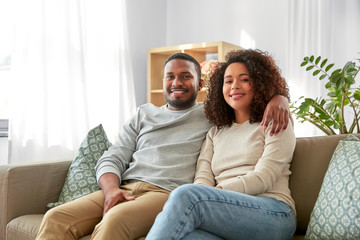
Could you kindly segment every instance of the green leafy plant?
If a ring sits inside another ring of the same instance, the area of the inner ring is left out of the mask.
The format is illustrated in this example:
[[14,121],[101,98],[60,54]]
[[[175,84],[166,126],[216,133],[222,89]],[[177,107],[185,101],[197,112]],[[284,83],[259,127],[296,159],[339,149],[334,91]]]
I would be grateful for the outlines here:
[[[310,98],[301,97],[290,106],[292,112],[301,123],[306,121],[311,123],[328,135],[353,133],[355,132],[360,133],[360,129],[359,125],[360,119],[360,87],[354,89],[355,80],[360,68],[356,63],[351,61],[347,62],[343,68],[334,70],[331,74],[329,72],[335,64],[328,64],[326,59],[322,60],[321,56],[317,57],[311,56],[309,57],[305,57],[300,67],[306,67],[306,71],[313,71],[312,76],[319,76],[319,80],[328,79],[325,87],[328,91],[328,98],[324,99],[320,97],[314,99]],[[350,111],[353,119],[345,119],[345,111]]]

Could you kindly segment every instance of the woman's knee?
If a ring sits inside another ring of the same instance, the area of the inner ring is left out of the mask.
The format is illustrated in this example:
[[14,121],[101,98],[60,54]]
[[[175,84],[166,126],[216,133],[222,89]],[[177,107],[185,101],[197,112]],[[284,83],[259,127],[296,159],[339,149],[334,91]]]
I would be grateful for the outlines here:
[[186,184],[181,186],[180,186],[171,192],[168,202],[170,201],[171,202],[172,201],[178,204],[179,203],[184,203],[190,201],[192,201],[191,202],[200,200],[200,199],[203,194],[204,188],[206,188],[206,186],[199,185],[195,184]]

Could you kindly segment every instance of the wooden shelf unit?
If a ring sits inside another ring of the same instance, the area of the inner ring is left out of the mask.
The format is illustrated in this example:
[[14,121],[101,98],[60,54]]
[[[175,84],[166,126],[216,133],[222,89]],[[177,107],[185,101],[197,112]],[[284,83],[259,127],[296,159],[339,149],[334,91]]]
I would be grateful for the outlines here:
[[[221,62],[225,60],[225,56],[229,51],[233,50],[240,49],[240,47],[236,45],[221,41],[216,42],[209,42],[190,44],[184,44],[173,46],[162,47],[156,48],[152,48],[148,50],[147,62],[147,101],[157,106],[161,106],[166,104],[163,94],[163,74],[164,64],[167,58],[173,54],[180,52],[186,53],[192,56],[200,63],[206,60],[210,53],[213,57],[217,55],[217,61]],[[199,92],[197,101],[202,102],[206,99],[206,90],[204,89]]]

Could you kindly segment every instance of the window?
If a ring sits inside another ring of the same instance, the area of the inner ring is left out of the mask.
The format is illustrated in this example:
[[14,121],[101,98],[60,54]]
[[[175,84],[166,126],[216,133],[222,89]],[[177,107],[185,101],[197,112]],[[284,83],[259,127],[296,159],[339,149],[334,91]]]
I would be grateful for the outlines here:
[[8,119],[9,117],[10,86],[11,82],[10,78],[11,70],[11,54],[13,43],[13,39],[12,37],[13,33],[13,29],[11,18],[10,4],[10,0],[0,1],[0,36],[1,34],[0,41],[0,119]]
[[11,63],[11,57],[9,53],[7,56],[2,55],[0,58],[0,119],[8,118],[9,116],[9,103],[10,99],[9,90],[11,81],[10,80],[10,73],[11,67],[10,69]]

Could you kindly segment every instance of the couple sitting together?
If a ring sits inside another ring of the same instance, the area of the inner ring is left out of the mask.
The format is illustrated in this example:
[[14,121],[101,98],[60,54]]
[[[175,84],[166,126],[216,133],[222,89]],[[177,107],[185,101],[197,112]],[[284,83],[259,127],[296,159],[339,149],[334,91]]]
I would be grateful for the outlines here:
[[295,137],[290,119],[288,87],[273,59],[266,53],[259,50],[239,50],[230,52],[226,56],[226,61],[218,65],[210,80],[207,98],[204,104],[196,102],[198,92],[203,86],[200,65],[193,57],[183,53],[176,53],[166,60],[164,68],[163,90],[167,104],[161,107],[148,104],[141,106],[131,120],[124,126],[117,143],[106,151],[98,161],[96,167],[96,174],[101,190],[49,210],[45,215],[36,239],[76,239],[92,233],[92,239],[108,240],[145,238],[150,240],[169,239],[235,239],[292,239],[296,228],[296,218],[295,205],[290,193],[289,186],[290,164],[295,146]]

